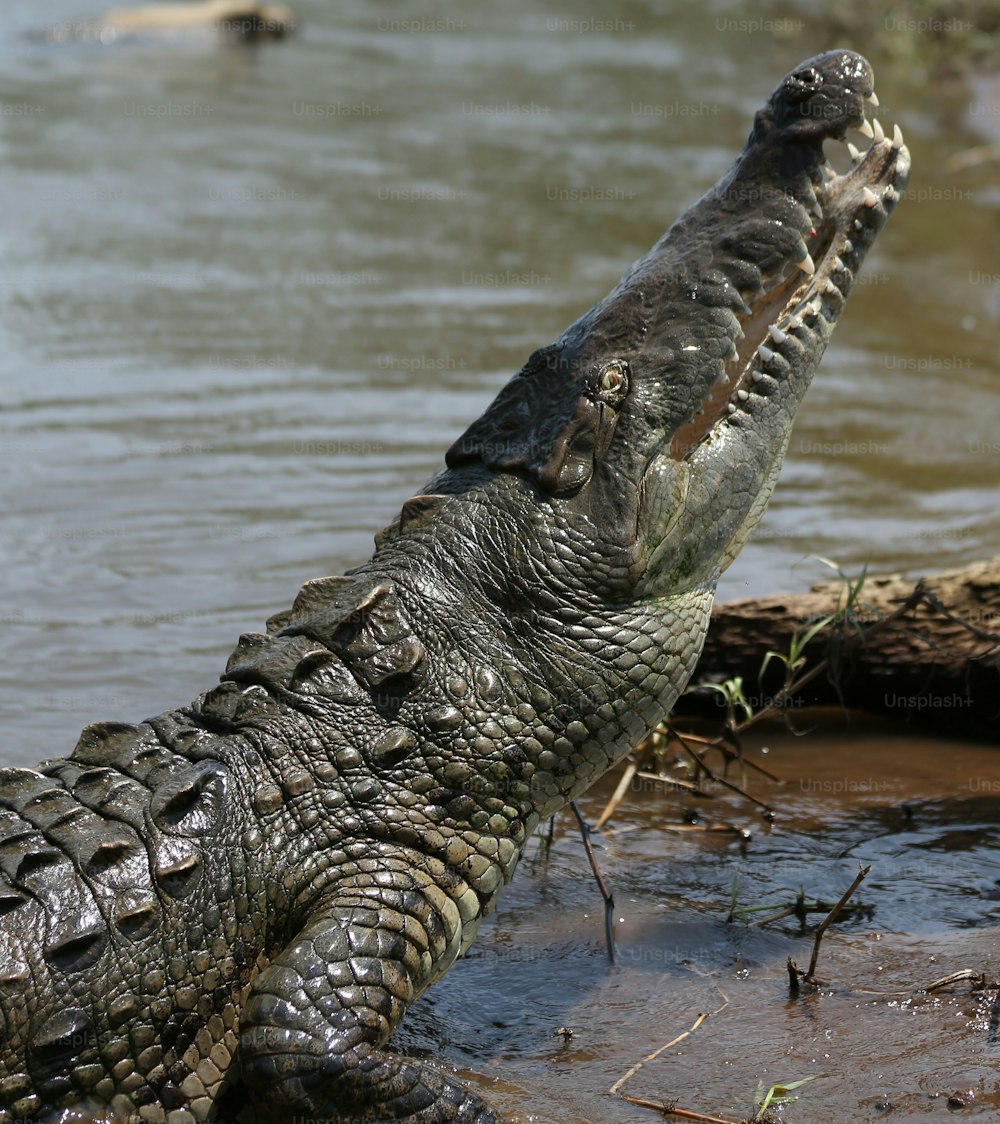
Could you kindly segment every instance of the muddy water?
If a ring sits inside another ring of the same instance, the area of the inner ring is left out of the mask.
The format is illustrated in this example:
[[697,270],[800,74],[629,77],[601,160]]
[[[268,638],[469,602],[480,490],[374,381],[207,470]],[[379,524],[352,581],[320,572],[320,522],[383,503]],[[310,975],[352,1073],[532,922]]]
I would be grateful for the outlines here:
[[[369,553],[372,534],[439,465],[443,450],[527,355],[587,308],[730,161],[776,77],[827,41],[806,19],[782,25],[781,35],[746,27],[729,8],[579,5],[542,12],[524,3],[463,15],[431,6],[413,21],[369,3],[302,0],[303,36],[257,53],[222,51],[202,41],[93,47],[25,42],[42,18],[38,4],[10,0],[0,32],[2,258],[0,499],[5,521],[0,553],[0,716],[11,756],[22,760],[71,743],[83,720],[154,713],[203,689],[238,634],[286,603],[304,578],[341,570]],[[809,555],[922,571],[1000,550],[997,478],[998,213],[989,164],[947,173],[948,155],[993,139],[998,113],[993,87],[937,89],[877,59],[885,122],[900,121],[914,155],[913,191],[879,243],[799,419],[780,489],[766,519],[723,585],[724,596],[802,588],[827,574]],[[92,14],[84,0],[47,0],[44,18],[58,25]]]
[[[592,304],[731,160],[778,75],[830,42],[802,16],[766,28],[732,5],[580,4],[543,11],[521,2],[460,14],[441,4],[412,15],[371,3],[299,0],[304,35],[261,52],[227,52],[202,41],[101,47],[27,43],[24,32],[93,15],[83,0],[9,0],[0,32],[1,301],[0,317],[0,721],[3,761],[26,763],[70,748],[85,721],[140,718],[192,697],[213,681],[236,637],[288,602],[305,578],[340,571],[368,555],[372,535],[439,465],[442,451],[528,354]],[[994,806],[988,789],[952,783],[956,760],[975,749],[836,738],[825,753],[795,742],[789,776],[814,776],[815,760],[835,760],[837,778],[878,771],[897,787],[868,794],[794,788],[776,831],[757,830],[749,847],[657,831],[670,814],[645,801],[622,815],[644,829],[610,838],[604,851],[618,887],[623,961],[609,973],[577,846],[567,839],[546,867],[527,864],[474,954],[424,1006],[427,1034],[498,1081],[503,1105],[547,1119],[622,1120],[632,1111],[600,1094],[632,1062],[729,996],[728,1012],[644,1072],[633,1087],[736,1113],[758,1080],[830,1073],[807,1088],[814,1114],[870,1111],[884,1095],[902,1112],[944,1113],[937,1091],[958,1080],[992,1096],[986,1016],[967,998],[887,999],[866,989],[905,988],[958,964],[989,964]],[[826,574],[808,555],[921,571],[1000,550],[997,477],[998,210],[991,165],[948,172],[948,156],[996,138],[996,88],[935,87],[876,58],[885,121],[903,125],[916,167],[911,196],[880,241],[798,422],[776,503],[723,586],[727,596],[800,588]],[[785,1006],[784,957],[808,955],[792,925],[748,929],[723,923],[734,869],[746,868],[747,895],[836,894],[870,847],[889,865],[872,918],[828,942],[831,994]],[[990,777],[988,754],[963,767],[970,777]],[[549,1036],[559,1024],[577,1029],[566,1045]],[[488,996],[489,1017],[463,1015]],[[901,821],[903,802],[919,807],[913,824]]]
[[[789,1121],[993,1119],[1000,1108],[995,990],[976,997],[965,982],[938,993],[923,988],[957,970],[1000,973],[1000,778],[995,747],[950,746],[884,728],[846,730],[840,720],[800,716],[814,730],[806,739],[771,733],[752,748],[783,781],[750,780],[749,790],[778,813],[770,826],[749,804],[717,787],[706,799],[678,795],[668,784],[637,786],[594,845],[614,897],[619,963],[609,968],[604,954],[602,908],[577,834],[565,817],[550,857],[531,851],[493,919],[468,957],[414,1014],[416,1050],[433,1035],[447,1037],[449,1057],[472,1070],[494,1101],[524,1122],[597,1122],[654,1119],[607,1092],[632,1066],[692,1027],[701,1012],[715,1012],[696,1032],[643,1066],[622,1088],[629,1095],[737,1121],[751,1116],[755,1088],[815,1076],[785,1113]],[[786,961],[809,965],[815,927],[865,864],[872,870],[853,898],[859,909],[827,930],[816,971],[824,986],[790,999]],[[827,903],[802,926],[794,917],[763,924],[802,892],[808,904]],[[685,815],[694,809],[703,824],[728,824],[750,837],[684,830]],[[585,812],[595,821],[614,786],[609,781],[585,800]]]

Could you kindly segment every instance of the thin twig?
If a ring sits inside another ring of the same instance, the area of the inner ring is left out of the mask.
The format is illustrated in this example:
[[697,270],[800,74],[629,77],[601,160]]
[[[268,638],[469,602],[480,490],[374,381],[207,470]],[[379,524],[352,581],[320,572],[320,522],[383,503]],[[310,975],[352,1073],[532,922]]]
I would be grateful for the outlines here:
[[705,1124],[734,1124],[734,1122],[693,1111],[681,1109],[671,1105],[633,1097],[621,1093],[622,1099],[637,1106],[655,1110],[666,1116],[672,1116],[689,1120],[705,1122]]
[[638,769],[634,775],[640,779],[656,782],[666,787],[668,786],[688,792],[700,794],[702,790],[698,783],[675,777],[667,776]]
[[889,989],[859,988],[858,994],[882,996],[916,996],[948,988],[953,984],[970,981],[970,992],[996,991],[1000,999],[1000,981],[995,977],[990,978],[980,971],[973,969],[963,969],[936,980],[929,984],[916,987],[912,986]]
[[[745,828],[722,822],[705,824],[699,823],[671,823],[665,822],[658,825],[657,830],[664,832],[678,834],[698,834],[715,833],[738,836],[749,839],[751,833]],[[610,838],[634,832],[639,829],[633,827],[608,828],[602,834],[604,838]]]
[[813,976],[818,958],[821,940],[827,928],[836,918],[844,906],[872,868],[870,864],[860,868],[858,874],[852,883],[817,929],[810,964],[804,978],[804,982],[813,982]]
[[686,736],[675,730],[673,734],[683,747],[698,763],[708,776],[711,781],[728,788],[744,798],[762,808],[765,812],[773,814],[773,809],[765,802],[753,796],[737,785],[713,773],[686,742]]
[[[775,783],[783,783],[783,778],[770,770],[754,758],[743,754],[741,760]],[[708,738],[686,730],[685,736],[689,741],[702,744],[708,748],[725,748],[719,745],[719,736]]]
[[643,1065],[654,1060],[666,1050],[681,1042],[693,1033],[709,1018],[723,1013],[729,1004],[728,997],[720,991],[723,998],[723,1005],[712,1011],[699,1014],[690,1028],[677,1036],[669,1042],[659,1047],[649,1055],[633,1065],[626,1074],[613,1084],[609,1090],[611,1094],[618,1093],[622,1085],[637,1073]]
[[700,1013],[691,1027],[667,1043],[659,1047],[652,1053],[632,1066],[628,1072],[611,1086],[609,1092],[613,1094],[618,1092],[621,1086],[642,1068],[643,1064],[654,1060],[664,1051],[679,1043],[699,1028],[704,1021],[709,1017],[711,1013]]
[[602,812],[595,825],[595,830],[600,830],[616,811],[618,806],[624,798],[634,777],[639,769],[638,763],[630,761],[626,767],[615,791]]
[[[817,900],[814,904],[810,905],[802,898],[792,904],[781,908],[777,911],[764,917],[753,919],[752,924],[761,926],[781,920],[789,916],[796,916],[803,925],[805,923],[806,917],[809,913],[816,913],[828,908],[825,904]],[[755,907],[741,907],[736,911],[740,916],[771,909],[777,909],[777,906],[764,905]],[[859,910],[864,906],[858,906]]]
[[570,804],[579,825],[584,847],[600,892],[605,904],[605,920],[606,946],[610,963],[615,964],[615,947],[613,929],[613,920],[614,900],[605,883],[597,862],[595,854],[590,840],[591,830],[584,820],[575,801],[571,801]]
[[967,980],[973,981],[973,988],[980,986],[985,982],[984,974],[972,969],[964,969],[950,974],[935,981],[925,986],[922,990],[929,993],[943,989],[955,983]]
[[[762,918],[754,919],[752,923],[757,926],[762,926],[772,922],[782,920],[787,917],[797,914],[798,908],[795,904],[782,909],[778,912]],[[741,910],[740,912],[744,913],[749,912],[749,910]]]

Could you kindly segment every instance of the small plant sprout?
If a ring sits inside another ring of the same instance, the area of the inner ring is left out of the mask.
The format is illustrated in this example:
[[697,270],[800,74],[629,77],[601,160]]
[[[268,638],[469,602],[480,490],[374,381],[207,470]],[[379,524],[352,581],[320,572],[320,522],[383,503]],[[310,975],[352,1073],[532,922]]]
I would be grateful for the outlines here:
[[762,1081],[758,1083],[755,1098],[756,1112],[752,1119],[756,1121],[762,1120],[769,1107],[794,1103],[799,1098],[789,1095],[791,1091],[797,1089],[821,1075],[812,1075],[793,1082],[773,1084],[765,1093]]

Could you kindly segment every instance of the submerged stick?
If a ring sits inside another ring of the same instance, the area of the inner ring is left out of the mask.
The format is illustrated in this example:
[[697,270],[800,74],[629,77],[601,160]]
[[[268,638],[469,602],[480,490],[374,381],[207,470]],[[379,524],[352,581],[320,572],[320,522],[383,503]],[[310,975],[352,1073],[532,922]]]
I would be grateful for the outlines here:
[[590,840],[591,830],[583,818],[575,801],[571,801],[570,805],[577,820],[583,843],[592,871],[605,904],[605,929],[607,953],[610,963],[615,964],[615,948],[613,928],[613,921],[614,899],[606,885],[598,865],[594,851]]
[[806,972],[802,973],[790,956],[787,962],[790,991],[793,996],[798,994],[800,981],[815,984],[819,982],[815,979],[814,974],[818,959],[820,944],[827,928],[834,921],[855,891],[868,874],[872,868],[870,864],[861,868],[850,886],[820,924],[816,932],[810,963]]
[[661,1113],[665,1116],[673,1116],[689,1120],[705,1122],[705,1124],[734,1124],[734,1122],[694,1111],[681,1109],[671,1105],[632,1097],[628,1095],[622,1094],[622,1099],[640,1107],[650,1108]]
[[806,982],[813,982],[813,976],[818,958],[821,940],[828,926],[834,921],[855,891],[868,874],[872,868],[870,864],[860,868],[857,875],[852,883],[817,929],[813,950],[808,970],[804,978]]

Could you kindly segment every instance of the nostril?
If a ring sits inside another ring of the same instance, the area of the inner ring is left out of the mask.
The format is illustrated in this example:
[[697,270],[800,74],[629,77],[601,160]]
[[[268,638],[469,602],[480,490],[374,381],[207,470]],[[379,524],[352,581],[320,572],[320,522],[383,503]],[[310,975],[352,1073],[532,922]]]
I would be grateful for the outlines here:
[[790,74],[784,83],[784,91],[787,101],[792,105],[799,105],[810,100],[817,95],[823,85],[823,77],[821,71],[811,66],[804,66]]

